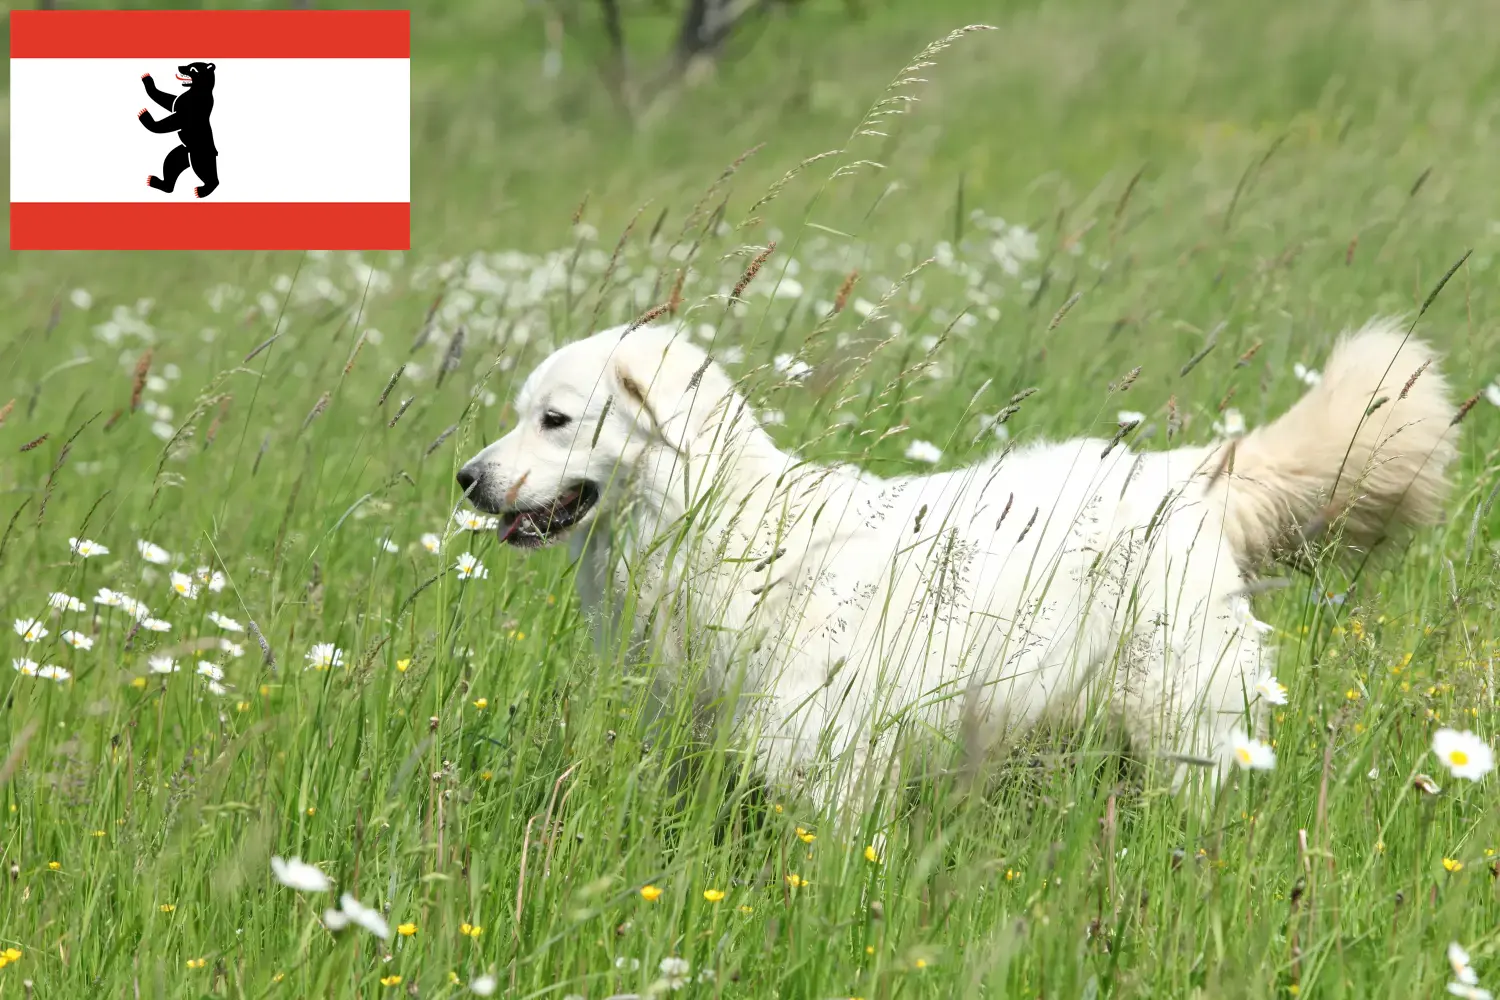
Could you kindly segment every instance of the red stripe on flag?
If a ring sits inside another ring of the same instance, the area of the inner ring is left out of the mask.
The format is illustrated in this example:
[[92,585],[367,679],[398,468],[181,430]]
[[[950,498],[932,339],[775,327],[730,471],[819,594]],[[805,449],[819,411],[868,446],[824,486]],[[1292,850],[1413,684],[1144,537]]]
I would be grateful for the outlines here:
[[408,250],[410,242],[410,205],[406,203],[287,203],[219,202],[158,204],[144,203],[61,203],[17,202],[10,204],[11,250]]
[[10,58],[188,58],[208,60],[235,58],[410,58],[409,11],[250,10],[138,11],[16,11],[10,12]]

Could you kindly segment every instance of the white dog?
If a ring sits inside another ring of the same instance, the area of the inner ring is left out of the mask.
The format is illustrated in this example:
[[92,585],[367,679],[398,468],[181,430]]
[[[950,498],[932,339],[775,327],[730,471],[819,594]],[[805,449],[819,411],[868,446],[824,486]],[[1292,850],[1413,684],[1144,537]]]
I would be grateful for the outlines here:
[[1428,346],[1380,320],[1340,340],[1319,382],[1283,417],[1232,442],[1139,454],[1095,438],[1026,446],[960,470],[882,481],[808,463],[775,447],[725,373],[685,337],[663,327],[609,330],[559,349],[530,374],[517,400],[518,426],[464,465],[458,480],[475,507],[501,516],[501,541],[534,548],[571,534],[583,559],[577,577],[587,605],[630,604],[629,620],[670,661],[704,663],[708,696],[734,696],[735,711],[772,779],[806,778],[823,801],[845,799],[863,778],[885,779],[898,726],[909,723],[962,731],[982,747],[1050,712],[1078,713],[1093,699],[1133,736],[1183,760],[1209,762],[1212,787],[1233,759],[1232,733],[1255,725],[1256,682],[1271,665],[1247,600],[1246,576],[1266,560],[1328,537],[1359,548],[1373,545],[1393,528],[1440,519],[1455,449],[1448,389]]

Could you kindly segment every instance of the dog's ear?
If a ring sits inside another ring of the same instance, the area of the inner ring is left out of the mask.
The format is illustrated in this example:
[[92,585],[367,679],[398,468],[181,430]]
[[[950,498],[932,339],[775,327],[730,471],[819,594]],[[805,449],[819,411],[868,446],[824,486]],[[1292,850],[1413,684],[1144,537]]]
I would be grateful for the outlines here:
[[615,404],[643,435],[662,442],[679,453],[688,453],[715,413],[723,413],[734,393],[727,376],[712,363],[712,358],[691,347],[664,342],[652,336],[641,336],[633,343],[629,335],[620,342],[613,355],[611,367]]

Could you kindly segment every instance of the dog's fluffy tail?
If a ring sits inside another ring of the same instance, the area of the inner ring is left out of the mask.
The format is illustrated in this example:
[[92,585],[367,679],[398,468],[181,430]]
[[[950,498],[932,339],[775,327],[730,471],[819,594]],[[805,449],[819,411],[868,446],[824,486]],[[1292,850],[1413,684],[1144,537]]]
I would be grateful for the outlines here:
[[1282,418],[1216,450],[1204,471],[1213,477],[1208,497],[1224,505],[1227,535],[1242,567],[1250,568],[1296,549],[1328,531],[1355,549],[1366,549],[1402,527],[1434,523],[1442,518],[1448,491],[1446,472],[1456,453],[1453,404],[1433,350],[1424,342],[1407,336],[1395,321],[1383,318],[1339,339],[1318,382]]

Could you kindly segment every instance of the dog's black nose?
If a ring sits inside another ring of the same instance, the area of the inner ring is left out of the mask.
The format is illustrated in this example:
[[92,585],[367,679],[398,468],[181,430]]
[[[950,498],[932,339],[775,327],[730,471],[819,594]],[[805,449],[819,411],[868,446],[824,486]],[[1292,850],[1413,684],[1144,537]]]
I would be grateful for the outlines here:
[[460,468],[457,474],[457,482],[466,495],[472,496],[472,491],[474,487],[478,482],[480,478],[479,474],[473,471],[467,466]]

